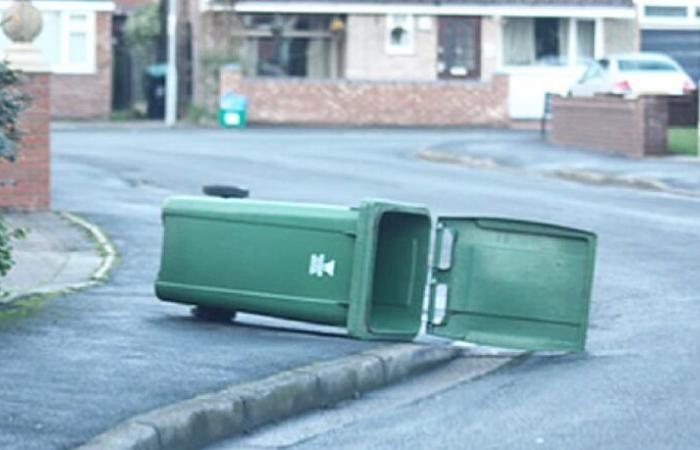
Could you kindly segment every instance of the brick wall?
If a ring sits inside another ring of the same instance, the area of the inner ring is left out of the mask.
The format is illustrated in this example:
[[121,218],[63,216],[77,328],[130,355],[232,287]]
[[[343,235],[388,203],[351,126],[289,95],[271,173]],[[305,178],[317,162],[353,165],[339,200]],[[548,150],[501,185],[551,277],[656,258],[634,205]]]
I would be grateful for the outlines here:
[[52,78],[51,97],[51,117],[64,119],[71,118],[87,119],[92,118],[108,118],[111,112],[112,96],[112,73],[111,22],[112,14],[108,12],[97,12],[96,17],[96,74],[54,74]]
[[699,91],[695,90],[693,93],[680,96],[670,96],[665,99],[667,99],[669,111],[668,124],[671,127],[696,127],[699,120],[699,107],[698,103],[699,99]]
[[596,150],[620,153],[634,157],[665,154],[667,150],[666,131],[668,116],[668,103],[664,97],[642,97],[638,99],[626,99],[615,97],[600,96],[589,98],[554,97],[552,101],[552,117],[549,141],[554,144]]
[[223,68],[221,72],[221,92],[235,92],[247,96],[249,101],[248,119],[253,122],[343,125],[449,126],[506,126],[508,119],[507,103],[508,93],[508,78],[501,75],[494,76],[492,82],[443,81],[409,82],[356,81],[344,80],[313,80],[250,78],[242,77],[239,69]]
[[17,160],[13,163],[0,159],[0,208],[5,208],[23,210],[42,210],[50,208],[50,201],[49,164],[50,160],[49,139],[50,104],[50,75],[46,73],[24,75],[24,83],[22,89],[34,98],[30,107],[21,114],[19,126],[24,134],[21,139]]
[[348,15],[347,20],[345,42],[346,47],[345,56],[345,77],[349,79],[372,80],[435,80],[437,76],[436,68],[437,60],[437,21],[435,17],[427,17],[423,20],[430,21],[430,27],[422,30],[418,25],[418,17],[415,24],[414,51],[410,54],[402,55],[388,54],[385,47],[386,43],[386,15]]

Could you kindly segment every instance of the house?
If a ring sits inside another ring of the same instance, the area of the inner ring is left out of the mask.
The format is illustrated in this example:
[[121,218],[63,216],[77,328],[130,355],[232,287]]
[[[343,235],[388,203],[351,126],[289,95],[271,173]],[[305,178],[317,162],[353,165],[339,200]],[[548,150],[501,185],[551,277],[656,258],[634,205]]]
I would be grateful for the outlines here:
[[641,30],[641,50],[646,51],[654,51],[668,54],[678,61],[694,80],[700,80],[700,0],[637,0],[639,22]]
[[[453,105],[446,124],[501,124],[505,121],[541,117],[546,92],[564,92],[579,77],[587,61],[611,53],[637,50],[640,43],[633,0],[242,0],[234,2],[210,0],[191,0],[187,17],[192,29],[193,100],[200,105],[210,104],[218,91],[213,88],[208,64],[234,58],[241,63],[243,79],[242,89],[250,89],[252,118],[266,116],[255,111],[255,103],[273,102],[278,109],[282,103],[268,96],[308,95],[309,90],[290,84],[290,80],[318,84],[326,96],[345,95],[343,89],[330,89],[328,85],[342,85],[349,89],[371,92],[372,99],[354,98],[368,107],[381,103],[385,113],[391,109],[389,96],[396,95],[400,104],[408,92],[410,98],[423,95],[401,108],[432,108],[431,103]],[[337,108],[353,108],[350,98],[340,98],[339,102],[316,105],[320,119]],[[400,123],[425,123],[415,115]],[[401,83],[412,88],[396,93]],[[463,114],[462,119],[451,119],[456,114]]]
[[[55,118],[108,118],[111,111],[112,75],[111,22],[114,4],[111,0],[39,0],[32,3],[42,13],[43,29],[33,44],[41,50],[51,72],[51,115]],[[4,53],[4,49],[10,44],[5,34],[0,33],[0,52]],[[0,1],[0,9],[3,10],[10,6],[10,1]]]

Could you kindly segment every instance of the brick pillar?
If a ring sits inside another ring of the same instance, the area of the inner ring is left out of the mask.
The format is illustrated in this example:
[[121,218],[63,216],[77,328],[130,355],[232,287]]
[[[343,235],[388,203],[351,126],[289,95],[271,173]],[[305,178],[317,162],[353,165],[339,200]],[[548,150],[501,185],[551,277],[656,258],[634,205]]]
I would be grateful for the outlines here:
[[18,147],[18,155],[15,162],[0,160],[0,208],[28,211],[45,210],[50,209],[50,151],[49,132],[50,110],[50,74],[46,72],[25,72],[21,77],[24,83],[19,87],[32,97],[31,105],[20,114],[19,129],[22,134]]
[[22,84],[17,88],[31,96],[31,105],[20,114],[19,121],[20,140],[17,150],[17,158],[13,163],[0,158],[0,208],[27,211],[45,210],[51,208],[51,198],[49,176],[50,153],[49,148],[49,123],[51,115],[51,76],[41,57],[41,53],[30,43],[12,43],[6,50],[5,57],[11,67],[21,71]]
[[220,95],[227,93],[233,93],[242,94],[242,84],[243,76],[241,66],[236,64],[231,64],[220,67],[220,82],[219,91]]

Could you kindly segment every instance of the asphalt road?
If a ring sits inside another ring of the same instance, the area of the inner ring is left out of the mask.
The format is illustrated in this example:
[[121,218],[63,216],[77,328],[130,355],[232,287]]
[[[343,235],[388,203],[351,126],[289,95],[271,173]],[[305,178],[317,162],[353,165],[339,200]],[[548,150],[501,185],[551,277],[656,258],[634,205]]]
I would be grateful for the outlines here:
[[[398,394],[381,392],[340,408],[338,412],[320,411],[264,430],[248,438],[231,440],[212,447],[218,450],[283,448],[296,450],[339,449],[564,449],[681,449],[700,448],[700,344],[700,200],[691,198],[508,176],[457,168],[438,173],[433,165],[422,172],[436,174],[431,186],[417,196],[440,210],[522,217],[558,222],[594,230],[599,236],[597,266],[587,352],[581,355],[536,355],[515,367],[466,384],[457,384],[435,395],[406,402],[404,396],[413,395],[410,387]],[[489,146],[504,147],[506,143],[489,142]],[[405,404],[394,405],[397,394]],[[517,144],[511,142],[511,151],[517,151]]]
[[[170,194],[197,194],[204,183],[245,184],[256,198],[354,205],[367,196],[429,204],[434,213],[516,217],[590,229],[599,234],[598,264],[587,355],[534,358],[522,366],[451,391],[439,399],[383,413],[375,419],[307,441],[308,448],[436,448],[531,447],[539,443],[556,447],[649,447],[649,443],[683,448],[698,443],[700,339],[700,201],[692,199],[616,188],[586,186],[553,179],[464,168],[416,160],[413,154],[422,147],[463,139],[499,140],[499,132],[251,129],[243,131],[147,130],[58,131],[53,133],[53,207],[80,213],[105,228],[121,252],[122,262],[106,286],[51,300],[37,313],[18,321],[0,323],[0,448],[47,449],[72,447],[128,416],[237,381],[255,379],[284,368],[354,352],[372,345],[329,334],[329,330],[316,328],[314,333],[289,330],[281,323],[248,315],[232,326],[203,324],[190,318],[186,307],[157,302],[151,291],[160,253],[160,204]],[[511,139],[503,144],[518,150]]]

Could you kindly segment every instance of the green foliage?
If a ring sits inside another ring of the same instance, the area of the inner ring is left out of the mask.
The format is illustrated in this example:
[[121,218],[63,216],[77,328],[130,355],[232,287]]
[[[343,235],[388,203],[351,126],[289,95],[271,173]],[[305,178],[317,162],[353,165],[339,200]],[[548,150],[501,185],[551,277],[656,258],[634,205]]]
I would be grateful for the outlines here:
[[11,268],[14,263],[11,253],[12,248],[11,243],[12,240],[21,239],[25,237],[25,231],[22,229],[10,229],[4,221],[0,217],[0,277],[5,275]]
[[[19,115],[29,104],[31,98],[17,88],[21,83],[18,73],[10,68],[5,62],[0,62],[0,160],[5,159],[11,162],[16,159],[17,143],[21,137],[21,133],[18,127]],[[13,264],[11,253],[12,247],[10,241],[24,237],[24,230],[10,229],[0,217],[0,277],[5,275],[9,271]]]
[[205,108],[192,103],[188,105],[186,115],[188,120],[193,123],[202,125],[212,124],[216,124],[217,115],[213,112],[209,111]]
[[160,14],[159,7],[159,3],[150,3],[137,11],[128,18],[125,27],[125,32],[128,44],[145,47],[150,46],[155,44],[161,32]]
[[18,127],[19,114],[29,105],[31,98],[26,94],[16,88],[22,83],[17,72],[9,68],[5,62],[0,62],[0,159],[5,159],[10,161],[14,161],[16,154],[16,145],[21,135],[20,131]]

